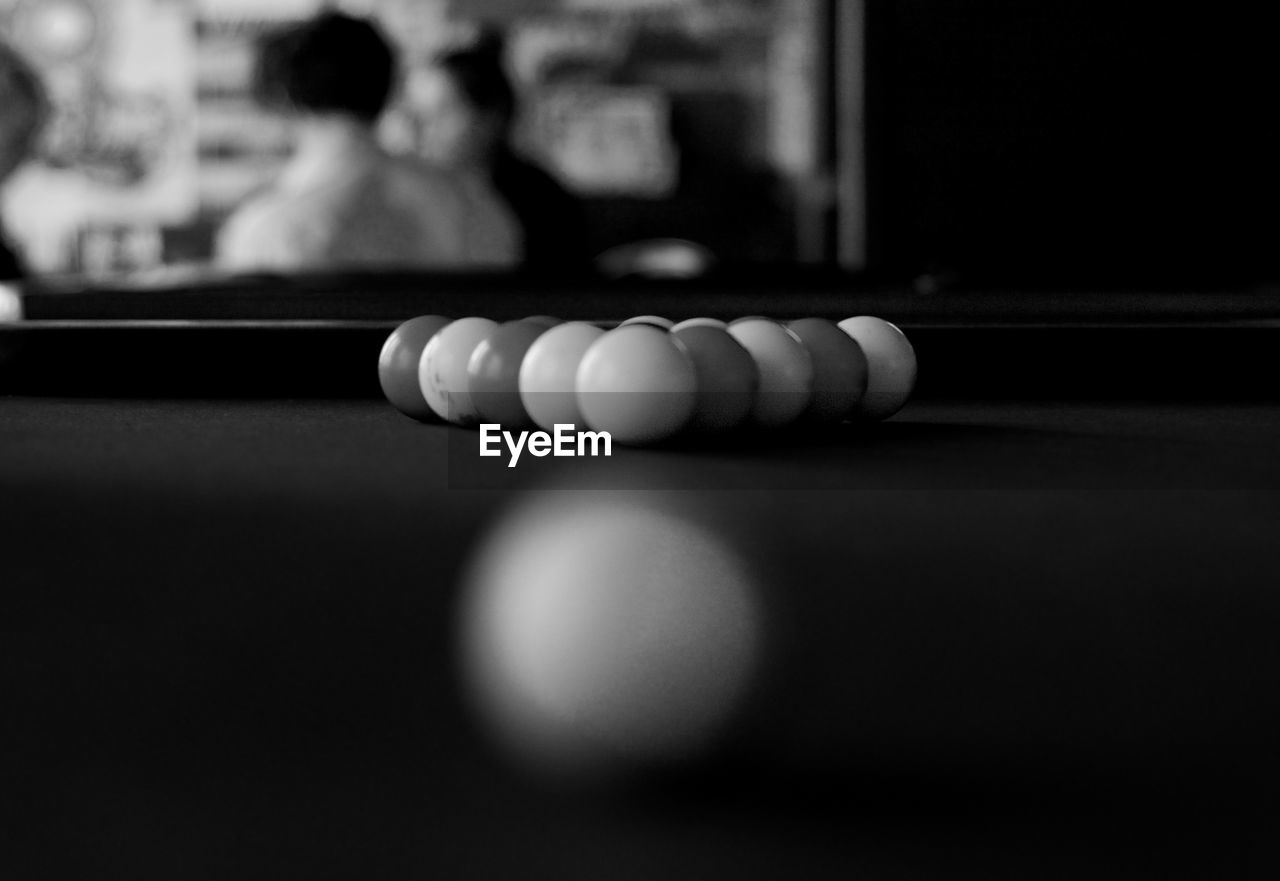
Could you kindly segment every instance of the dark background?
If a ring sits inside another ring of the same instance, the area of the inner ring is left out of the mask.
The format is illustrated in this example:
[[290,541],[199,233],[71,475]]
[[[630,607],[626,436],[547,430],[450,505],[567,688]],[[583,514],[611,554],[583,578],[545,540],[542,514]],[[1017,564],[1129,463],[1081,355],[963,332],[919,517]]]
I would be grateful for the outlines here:
[[977,281],[1003,277],[1050,283],[1058,279],[1132,278],[1138,283],[1276,279],[1277,132],[1274,121],[1275,33],[1264,21],[1264,4],[1163,5],[1097,2],[1023,3],[1012,0],[869,0],[868,9],[868,147],[870,266],[903,274],[930,272]]

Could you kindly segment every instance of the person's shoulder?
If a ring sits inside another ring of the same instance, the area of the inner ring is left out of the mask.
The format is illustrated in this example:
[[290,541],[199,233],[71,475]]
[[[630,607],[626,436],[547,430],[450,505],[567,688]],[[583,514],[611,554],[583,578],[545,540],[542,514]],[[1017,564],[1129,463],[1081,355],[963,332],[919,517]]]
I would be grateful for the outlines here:
[[453,238],[454,262],[471,265],[513,265],[520,257],[519,230],[515,218],[484,175],[478,171],[440,165],[418,156],[407,154],[389,154],[382,168],[384,174],[390,175],[392,185],[386,189],[399,207],[412,210],[421,223]]
[[420,187],[442,191],[454,191],[458,189],[456,172],[424,158],[408,154],[389,154],[384,165],[387,172]]
[[248,199],[227,218],[219,234],[216,247],[218,262],[226,267],[249,269],[288,268],[300,259],[299,254],[308,239],[313,238],[309,233],[323,213],[309,194],[288,193],[272,188]]

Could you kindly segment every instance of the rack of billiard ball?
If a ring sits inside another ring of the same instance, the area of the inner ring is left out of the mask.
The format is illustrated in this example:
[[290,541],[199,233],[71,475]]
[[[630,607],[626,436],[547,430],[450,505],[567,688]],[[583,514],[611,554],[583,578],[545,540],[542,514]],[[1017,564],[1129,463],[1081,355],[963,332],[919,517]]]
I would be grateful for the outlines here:
[[764,317],[743,317],[728,323],[712,318],[694,318],[675,323],[656,316],[639,316],[614,324],[535,316],[502,324],[483,317],[450,318],[426,314],[401,323],[386,340],[379,359],[379,383],[389,402],[406,415],[424,421],[443,421],[462,426],[498,424],[507,429],[572,425],[609,433],[619,444],[655,444],[684,432],[722,432],[746,427],[779,428],[795,424],[823,424],[886,419],[900,410],[914,389],[917,367],[914,349],[899,327],[874,316],[854,316],[837,323],[817,316],[784,322]]

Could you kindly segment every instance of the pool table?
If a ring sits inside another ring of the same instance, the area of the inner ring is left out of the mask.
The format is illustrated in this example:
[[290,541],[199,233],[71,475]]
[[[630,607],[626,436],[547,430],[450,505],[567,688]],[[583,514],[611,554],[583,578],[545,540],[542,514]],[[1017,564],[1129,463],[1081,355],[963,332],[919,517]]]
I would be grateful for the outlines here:
[[[1280,300],[1270,292],[952,292],[756,278],[604,287],[503,279],[251,279],[182,287],[29,291],[20,321],[0,326],[0,696],[0,876],[7,878],[592,878],[1275,877],[1280,749],[1280,406],[1271,383],[1280,359]],[[900,323],[918,347],[919,395],[889,422],[620,450],[591,474],[591,491],[687,505],[757,562],[776,624],[767,666],[738,726],[707,761],[615,788],[583,791],[526,775],[492,747],[458,684],[455,645],[459,583],[496,523],[530,493],[581,488],[575,464],[509,470],[477,459],[475,431],[411,421],[376,396],[377,346],[399,319],[429,312],[507,318],[537,312],[610,321],[633,314],[878,314]]]

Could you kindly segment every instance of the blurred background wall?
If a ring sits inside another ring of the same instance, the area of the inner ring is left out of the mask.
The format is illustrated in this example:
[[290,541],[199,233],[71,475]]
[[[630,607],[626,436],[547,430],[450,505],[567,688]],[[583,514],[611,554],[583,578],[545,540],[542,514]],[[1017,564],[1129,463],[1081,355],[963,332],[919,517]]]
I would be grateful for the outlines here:
[[[509,65],[525,100],[521,142],[587,202],[593,251],[655,236],[692,239],[726,259],[844,266],[898,277],[969,278],[1278,278],[1275,38],[1263,5],[1232,1],[1194,9],[1089,0],[1052,4],[989,0],[348,0],[331,4],[376,16],[400,45],[406,62],[404,89],[383,125],[388,144],[412,152],[422,136],[414,105],[415,73],[435,51],[492,24],[507,30]],[[283,126],[254,107],[246,92],[254,42],[268,27],[314,12],[321,0],[0,0],[0,31],[47,72],[60,110],[39,157],[5,193],[7,226],[44,271],[106,272],[207,258],[215,228],[234,204],[270,181],[289,147]]]
[[1030,3],[1013,0],[867,0],[867,75],[868,79],[869,263],[888,271],[949,273],[978,278],[1017,277],[1147,280],[1190,285],[1206,278],[1222,283],[1279,278],[1280,139],[1277,135],[1277,35],[1266,5],[1232,1],[1200,6],[1080,0],[1064,3]]
[[813,0],[728,0],[605,2],[584,0],[358,0],[328,4],[315,0],[0,0],[0,33],[29,56],[53,84],[58,117],[38,157],[9,191],[4,204],[7,224],[39,270],[100,273],[208,258],[215,228],[237,202],[272,180],[289,148],[282,123],[254,107],[248,89],[255,43],[266,30],[329,5],[377,17],[404,54],[404,82],[399,98],[382,123],[388,146],[413,152],[423,123],[414,113],[414,76],[440,48],[465,41],[482,25],[501,27],[507,34],[509,66],[525,101],[520,141],[586,201],[595,252],[638,239],[673,236],[694,239],[727,259],[791,260],[797,252],[790,181],[813,170],[814,119],[803,107],[812,89]]

